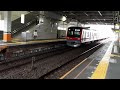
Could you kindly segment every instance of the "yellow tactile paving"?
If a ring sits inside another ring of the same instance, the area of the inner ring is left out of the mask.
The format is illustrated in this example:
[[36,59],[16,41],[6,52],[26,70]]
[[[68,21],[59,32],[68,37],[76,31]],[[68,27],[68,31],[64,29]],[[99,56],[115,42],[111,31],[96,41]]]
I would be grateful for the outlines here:
[[108,49],[103,58],[100,62],[96,69],[92,75],[90,79],[105,79],[105,78],[109,64],[109,61],[112,49],[113,45],[113,42],[112,42]]

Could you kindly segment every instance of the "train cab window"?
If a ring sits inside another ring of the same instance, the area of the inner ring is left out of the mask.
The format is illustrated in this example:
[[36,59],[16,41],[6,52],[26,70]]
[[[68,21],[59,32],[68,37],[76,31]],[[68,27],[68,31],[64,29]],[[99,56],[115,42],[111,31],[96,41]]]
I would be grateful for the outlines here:
[[68,36],[72,36],[73,35],[73,31],[68,31]]
[[67,34],[68,37],[80,37],[80,28],[69,28]]
[[75,38],[76,37],[80,37],[80,32],[76,31],[74,33]]

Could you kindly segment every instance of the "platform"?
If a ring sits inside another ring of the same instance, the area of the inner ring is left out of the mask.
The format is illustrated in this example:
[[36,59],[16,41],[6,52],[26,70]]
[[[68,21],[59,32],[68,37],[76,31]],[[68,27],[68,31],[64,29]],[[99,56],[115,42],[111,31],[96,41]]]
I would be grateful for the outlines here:
[[2,41],[0,41],[0,46],[9,46],[22,45],[29,44],[42,43],[53,42],[62,41],[66,41],[66,39],[44,39],[40,40],[35,40],[20,42],[22,41],[11,41],[10,43],[6,43]]
[[120,69],[119,71],[120,65],[120,54],[118,53],[119,47],[117,47],[116,42],[117,41],[113,41],[106,43],[104,46],[92,54],[92,55],[85,59],[81,62],[78,64],[64,75],[61,77],[59,78],[62,79],[120,79]]

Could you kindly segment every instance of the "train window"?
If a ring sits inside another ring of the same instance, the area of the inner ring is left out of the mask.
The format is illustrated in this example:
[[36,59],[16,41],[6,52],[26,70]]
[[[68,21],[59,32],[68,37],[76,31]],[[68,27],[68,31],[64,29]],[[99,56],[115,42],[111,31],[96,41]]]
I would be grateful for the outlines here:
[[68,36],[72,36],[73,35],[73,31],[68,31]]
[[89,37],[89,32],[87,32],[87,37]]
[[91,32],[89,32],[90,37],[89,35],[90,39],[91,37]]
[[76,37],[80,37],[80,32],[76,31],[74,33],[75,38]]
[[81,32],[80,28],[75,27],[77,28],[73,27],[72,28],[68,28],[67,36],[70,37],[80,37],[80,30]]
[[86,39],[86,32],[83,33],[85,33],[84,36]]

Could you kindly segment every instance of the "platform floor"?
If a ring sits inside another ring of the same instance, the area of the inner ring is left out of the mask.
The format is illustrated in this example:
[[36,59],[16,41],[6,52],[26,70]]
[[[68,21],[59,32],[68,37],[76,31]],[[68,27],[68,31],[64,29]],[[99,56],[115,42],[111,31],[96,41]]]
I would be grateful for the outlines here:
[[119,51],[119,47],[116,46],[119,44],[116,44],[116,41],[110,41],[107,43],[101,48],[92,54],[92,55],[85,59],[80,63],[73,68],[60,78],[61,79],[120,79],[120,55],[118,49]]
[[115,41],[113,46],[112,51],[110,56],[108,69],[106,75],[106,79],[120,79],[120,45],[118,45],[118,41]]

